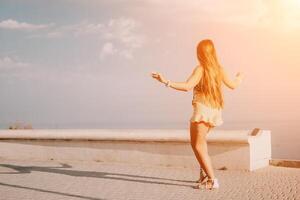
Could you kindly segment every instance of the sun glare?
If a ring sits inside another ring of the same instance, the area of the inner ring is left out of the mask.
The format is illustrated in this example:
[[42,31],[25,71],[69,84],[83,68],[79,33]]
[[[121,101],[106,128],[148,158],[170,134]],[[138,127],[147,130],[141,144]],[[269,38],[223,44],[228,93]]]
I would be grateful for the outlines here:
[[276,19],[282,21],[282,25],[285,25],[290,28],[297,28],[299,27],[300,11],[300,0],[280,0],[272,2],[272,12],[274,16],[280,16],[280,17]]
[[298,5],[299,7],[300,5],[300,0],[281,0],[281,2],[289,8],[294,9],[299,9]]

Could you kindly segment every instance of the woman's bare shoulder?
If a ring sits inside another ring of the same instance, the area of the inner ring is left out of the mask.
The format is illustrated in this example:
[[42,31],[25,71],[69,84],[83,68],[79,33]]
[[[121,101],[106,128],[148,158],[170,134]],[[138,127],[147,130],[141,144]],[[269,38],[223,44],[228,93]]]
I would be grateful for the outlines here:
[[199,72],[203,71],[203,66],[200,64],[198,65],[194,68],[194,71],[201,71]]

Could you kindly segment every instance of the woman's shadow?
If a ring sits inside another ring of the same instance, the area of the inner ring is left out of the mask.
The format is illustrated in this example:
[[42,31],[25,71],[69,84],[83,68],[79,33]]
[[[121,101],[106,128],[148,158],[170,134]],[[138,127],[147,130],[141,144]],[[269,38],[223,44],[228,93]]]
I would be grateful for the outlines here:
[[[193,187],[190,185],[165,182],[163,181],[176,181],[189,183],[193,183],[193,181],[181,180],[175,179],[163,178],[148,176],[135,175],[129,174],[117,173],[93,171],[89,171],[71,170],[72,166],[68,164],[62,163],[59,164],[62,165],[57,167],[47,166],[42,166],[44,167],[38,166],[23,166],[8,164],[0,164],[0,166],[8,168],[15,170],[15,172],[1,172],[0,174],[17,174],[30,173],[33,171],[60,174],[78,177],[84,177],[99,178],[117,180],[121,180],[125,181],[145,183],[154,184],[158,184],[178,186]],[[151,180],[141,180],[143,179],[153,179]]]

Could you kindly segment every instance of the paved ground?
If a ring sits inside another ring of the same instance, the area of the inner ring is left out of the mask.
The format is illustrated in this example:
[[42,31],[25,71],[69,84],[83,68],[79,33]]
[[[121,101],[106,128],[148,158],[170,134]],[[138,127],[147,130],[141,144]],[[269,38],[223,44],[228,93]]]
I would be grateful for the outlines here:
[[279,167],[272,166],[252,172],[224,170],[217,170],[216,174],[219,179],[221,188],[213,191],[199,190],[191,188],[195,184],[191,181],[198,178],[198,174],[197,170],[180,168],[129,165],[123,164],[91,162],[66,162],[50,161],[46,162],[36,161],[16,161],[0,159],[0,200],[62,200],[77,199],[99,200],[106,199],[110,200],[125,199],[158,200],[213,199],[232,200],[237,199],[250,200],[269,199],[292,199],[290,200],[300,199],[300,169]]

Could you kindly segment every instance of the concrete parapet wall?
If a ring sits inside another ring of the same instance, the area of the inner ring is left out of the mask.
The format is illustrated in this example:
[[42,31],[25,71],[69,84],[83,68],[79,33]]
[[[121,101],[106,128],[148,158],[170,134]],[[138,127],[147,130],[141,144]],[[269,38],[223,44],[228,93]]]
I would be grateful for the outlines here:
[[[198,164],[191,148],[189,136],[189,130],[185,129],[81,129],[37,129],[35,130],[0,130],[0,157],[11,159],[34,160],[47,160],[51,159],[64,160],[82,160],[108,162],[116,162],[135,163],[154,165],[174,166],[198,168]],[[271,136],[269,130],[212,130],[207,137],[209,152],[211,156],[214,168],[218,169],[220,168],[250,170],[254,170],[263,167],[268,166],[271,158]]]

